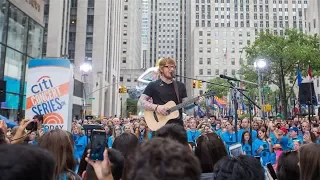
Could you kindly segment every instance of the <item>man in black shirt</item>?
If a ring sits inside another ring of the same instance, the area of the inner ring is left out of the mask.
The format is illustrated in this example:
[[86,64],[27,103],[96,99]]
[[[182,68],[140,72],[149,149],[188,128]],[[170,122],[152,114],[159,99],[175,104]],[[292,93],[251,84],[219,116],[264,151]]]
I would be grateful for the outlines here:
[[[177,104],[181,103],[187,98],[186,87],[182,82],[176,81],[179,95],[179,101],[176,95],[173,82],[173,75],[176,70],[176,64],[174,59],[170,58],[165,58],[160,60],[159,65],[159,79],[155,81],[149,83],[140,98],[138,103],[143,109],[151,111],[155,111],[160,114],[167,115],[167,109],[164,105],[169,101],[173,101]],[[167,123],[177,123],[183,125],[182,116],[182,108],[179,111],[180,116],[177,119],[171,120]],[[152,97],[152,103],[150,100]]]

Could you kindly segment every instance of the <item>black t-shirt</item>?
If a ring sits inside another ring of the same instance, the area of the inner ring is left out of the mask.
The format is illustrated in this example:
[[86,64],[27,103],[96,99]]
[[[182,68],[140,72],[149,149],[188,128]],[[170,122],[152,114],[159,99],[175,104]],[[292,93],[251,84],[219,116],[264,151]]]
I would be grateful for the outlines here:
[[[152,98],[154,104],[162,105],[168,102],[169,101],[173,101],[177,104],[179,104],[174,88],[173,83],[168,84],[164,82],[160,79],[157,80],[149,83],[143,93],[144,94]],[[182,101],[182,99],[187,97],[186,88],[184,84],[182,82],[176,81],[177,83],[179,95],[180,104]],[[180,117],[177,119],[182,120],[182,109],[180,109],[179,111]]]

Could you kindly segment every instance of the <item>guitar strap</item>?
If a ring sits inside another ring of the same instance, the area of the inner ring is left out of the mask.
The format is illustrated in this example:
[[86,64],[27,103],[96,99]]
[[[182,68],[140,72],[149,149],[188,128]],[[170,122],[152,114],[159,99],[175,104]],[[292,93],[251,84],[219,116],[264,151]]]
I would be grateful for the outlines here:
[[178,89],[177,82],[173,80],[173,84],[176,96],[177,96],[178,102],[180,105],[180,101]]

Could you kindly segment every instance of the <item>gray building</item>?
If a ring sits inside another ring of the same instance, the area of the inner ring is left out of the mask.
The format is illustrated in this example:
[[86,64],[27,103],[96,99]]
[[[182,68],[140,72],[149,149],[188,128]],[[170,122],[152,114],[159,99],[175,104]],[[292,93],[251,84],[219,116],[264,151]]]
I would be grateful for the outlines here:
[[[119,115],[120,111],[120,107],[118,89],[120,78],[120,66],[122,42],[123,14],[124,1],[112,0],[105,1],[99,0],[67,0],[55,1],[47,1],[49,13],[47,13],[48,19],[48,25],[46,47],[46,52],[43,53],[47,56],[66,57],[74,64],[75,74],[75,78],[84,82],[87,96],[86,104],[88,105],[86,113],[101,117],[104,116]],[[92,65],[92,71],[85,74],[79,71],[79,67],[84,63],[88,63]],[[82,105],[81,98],[74,98],[74,103]],[[53,40],[51,37],[57,37]]]
[[142,66],[145,70],[147,68],[146,66],[147,58],[148,44],[149,26],[150,25],[149,18],[149,0],[142,0],[142,21],[141,44],[142,42],[141,48],[141,52]]
[[[156,65],[156,61],[161,58],[166,57],[171,57],[175,59],[177,63],[177,74],[184,76],[187,74],[187,45],[186,41],[187,37],[187,1],[183,0],[149,0],[149,26],[148,45],[149,43],[147,54],[146,68],[152,67]],[[178,78],[178,80],[185,82],[185,79]]]
[[124,10],[122,15],[123,19],[122,38],[121,64],[120,79],[121,85],[125,85],[129,88],[134,88],[136,84],[136,81],[143,71],[141,55],[142,40],[141,36],[142,30],[142,0],[138,0],[132,1],[126,0],[128,1],[124,1]]
[[[221,74],[232,76],[239,76],[238,72],[240,66],[244,61],[245,55],[243,48],[251,44],[259,33],[263,31],[268,31],[275,34],[284,35],[285,28],[296,28],[304,32],[306,25],[306,21],[307,1],[285,0],[195,0],[189,2],[190,12],[190,34],[188,44],[191,45],[188,57],[188,61],[193,63],[190,70],[192,76],[200,79],[207,80],[213,79]],[[198,95],[204,93],[207,84],[203,83],[202,89],[192,89],[192,86],[186,87],[191,89],[193,95]]]

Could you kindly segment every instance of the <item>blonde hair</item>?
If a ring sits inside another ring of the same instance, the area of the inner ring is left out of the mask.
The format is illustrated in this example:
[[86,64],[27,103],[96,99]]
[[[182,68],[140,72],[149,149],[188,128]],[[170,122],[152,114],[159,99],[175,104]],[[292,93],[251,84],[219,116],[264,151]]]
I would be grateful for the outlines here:
[[169,57],[165,57],[167,58],[163,58],[159,60],[159,70],[158,68],[159,75],[162,74],[161,70],[168,64],[176,65],[176,62],[173,58]]
[[[73,129],[76,128],[78,129],[80,137],[81,136],[85,135],[84,134],[84,130],[83,132],[82,127],[80,124],[76,124],[73,128]],[[72,132],[73,132],[73,131],[72,130]]]

